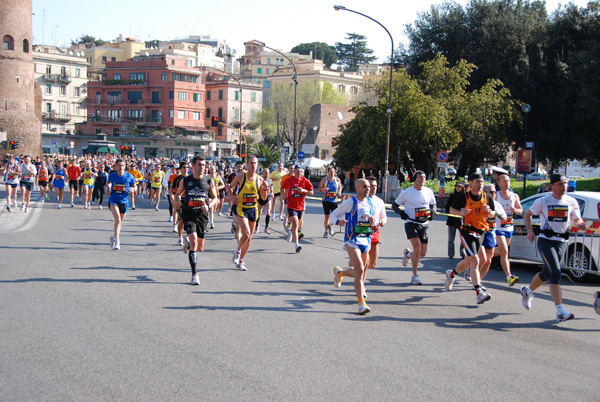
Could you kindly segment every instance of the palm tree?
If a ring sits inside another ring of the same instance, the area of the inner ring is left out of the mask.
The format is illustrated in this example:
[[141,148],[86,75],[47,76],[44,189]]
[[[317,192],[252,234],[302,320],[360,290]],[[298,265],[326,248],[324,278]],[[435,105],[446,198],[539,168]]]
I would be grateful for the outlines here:
[[269,146],[263,143],[257,143],[249,146],[249,153],[255,156],[260,159],[265,159],[258,162],[264,167],[262,168],[267,167],[274,163],[278,162],[280,158],[280,147],[276,147],[273,145]]

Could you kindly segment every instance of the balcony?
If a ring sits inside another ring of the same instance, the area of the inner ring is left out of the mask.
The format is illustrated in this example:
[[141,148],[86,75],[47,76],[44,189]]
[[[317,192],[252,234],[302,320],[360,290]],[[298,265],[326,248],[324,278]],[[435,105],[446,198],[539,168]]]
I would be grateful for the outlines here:
[[147,86],[145,85],[149,84],[146,81],[142,80],[122,80],[106,79],[102,81],[102,85],[111,86],[133,85]]
[[70,76],[66,74],[45,74],[42,76],[42,80],[46,82],[65,84],[70,84],[71,80]]
[[69,115],[67,114],[62,116],[58,113],[54,111],[50,112],[46,112],[42,113],[42,116],[43,120],[49,121],[66,122],[70,121],[71,119]]

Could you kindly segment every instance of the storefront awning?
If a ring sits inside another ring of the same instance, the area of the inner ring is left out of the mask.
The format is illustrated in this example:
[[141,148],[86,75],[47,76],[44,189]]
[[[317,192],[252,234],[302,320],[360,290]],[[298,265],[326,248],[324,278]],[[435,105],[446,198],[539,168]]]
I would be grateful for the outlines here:
[[120,151],[115,148],[114,146],[110,146],[109,149],[110,152],[114,154],[120,154]]
[[97,152],[100,153],[108,153],[109,151],[108,147],[104,146],[100,146],[99,148],[98,146]]
[[93,145],[89,145],[91,146],[88,146],[84,152],[84,153],[88,154],[92,154],[96,152],[97,147]]

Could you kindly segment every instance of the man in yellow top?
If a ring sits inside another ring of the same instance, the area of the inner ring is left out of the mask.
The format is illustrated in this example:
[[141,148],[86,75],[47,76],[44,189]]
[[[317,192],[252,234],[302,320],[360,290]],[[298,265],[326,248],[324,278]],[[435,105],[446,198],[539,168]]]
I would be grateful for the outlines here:
[[137,169],[135,163],[131,162],[128,172],[129,173],[134,177],[136,185],[134,188],[131,188],[129,194],[130,198],[130,202],[132,205],[132,210],[136,210],[135,203],[136,195],[138,194],[138,190],[140,183],[140,181],[143,181],[143,176],[141,172]]
[[[256,224],[257,212],[257,204],[260,190],[260,197],[265,200],[267,186],[266,182],[256,171],[258,164],[258,159],[254,156],[249,156],[247,166],[247,172],[239,172],[227,188],[228,197],[233,204],[232,214],[236,225],[241,235],[239,239],[237,249],[234,251],[232,261],[240,271],[247,271],[243,260],[249,248]],[[236,196],[232,189],[238,187],[239,189]]]
[[155,210],[159,212],[159,207],[160,199],[162,188],[162,180],[164,176],[164,172],[161,170],[161,166],[157,163],[153,168],[153,169],[150,175],[151,186],[150,191],[149,207],[151,207],[153,202],[155,202]]
[[277,203],[277,199],[280,198],[279,209],[280,220],[283,220],[284,198],[280,196],[280,192],[282,181],[283,176],[285,175],[284,165],[281,161],[277,166],[277,170],[274,170],[268,177],[272,180],[273,190],[273,196],[271,216],[275,216],[275,210]]

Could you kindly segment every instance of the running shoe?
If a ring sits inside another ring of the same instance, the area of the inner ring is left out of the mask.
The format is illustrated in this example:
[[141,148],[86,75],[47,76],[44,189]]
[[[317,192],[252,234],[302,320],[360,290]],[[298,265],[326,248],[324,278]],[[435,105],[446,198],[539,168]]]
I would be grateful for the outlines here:
[[558,324],[559,323],[565,321],[570,320],[574,318],[574,315],[563,309],[559,312],[558,312],[556,316]]
[[173,218],[171,215],[168,220],[168,222],[173,222]]
[[264,231],[264,233],[269,234],[271,234],[271,232],[269,228],[265,228]]
[[333,268],[334,275],[334,279],[333,283],[335,288],[340,288],[343,278],[340,274],[342,273],[342,269],[338,266],[337,266]]
[[234,265],[238,265],[240,261],[240,254],[238,250],[235,250],[233,253],[232,262]]
[[222,216],[222,212],[218,212],[218,216]]
[[515,275],[511,275],[507,280],[508,286],[511,287],[515,285],[515,284],[519,282],[519,277]]
[[114,250],[120,250],[120,240],[118,239],[116,239],[115,242],[113,249]]
[[470,271],[470,267],[465,270],[464,275],[465,280],[470,281],[471,281]]
[[255,228],[255,233],[259,233],[259,230],[260,226],[258,223]]
[[300,230],[298,233],[298,238],[300,239],[304,237],[304,235]]
[[187,236],[184,242],[182,242],[182,251],[187,254],[190,247],[189,238],[188,240]]
[[422,284],[418,275],[416,274],[414,275],[412,275],[411,281],[411,285],[422,285]]
[[334,233],[333,224],[329,224],[328,227],[328,229],[329,235],[334,236]]
[[28,211],[28,206],[26,206],[24,210],[24,213],[27,213]]
[[524,308],[528,310],[531,309],[531,302],[534,296],[534,292],[527,286],[522,286],[520,290],[520,292],[522,296],[522,304]]
[[284,216],[282,213],[279,217],[279,218],[282,222],[284,220]]
[[116,238],[115,237],[111,235],[110,240],[111,245],[111,249],[115,249],[114,248],[116,242]]
[[326,231],[328,230],[324,231],[323,238],[328,238],[328,231]]
[[365,288],[363,294],[363,299],[367,299],[368,298],[367,293]]
[[43,197],[41,200],[42,203],[45,203],[45,199]]
[[237,269],[241,271],[247,271],[247,269],[243,261],[244,260],[239,260],[239,261],[236,265]]
[[72,201],[71,206],[72,209],[74,207],[74,203]]
[[292,242],[293,238],[293,236],[291,232],[290,232],[287,237],[287,240],[288,242]]
[[156,205],[155,210],[158,211],[160,210],[158,206],[159,205]]
[[[99,205],[99,209],[102,210],[103,209],[102,205]],[[132,208],[135,209],[135,208],[136,207]]]
[[178,246],[183,246],[183,239],[181,236],[178,241],[178,245],[177,243]]
[[295,246],[295,250],[297,254],[298,253],[302,250],[302,246],[298,244],[298,245]]
[[7,205],[6,208],[8,212],[11,212],[11,206],[9,205]]
[[446,276],[445,282],[445,286],[446,290],[452,290],[453,285],[455,280],[455,276],[453,276],[453,270],[449,270],[446,270],[445,276]]
[[20,210],[21,212],[24,211],[24,206],[25,208],[24,204],[22,204]]
[[173,225],[173,229],[172,230],[173,232],[177,232],[177,225]]
[[291,229],[287,227],[286,226],[285,230],[288,235],[291,234]]
[[212,222],[210,222],[209,228],[212,229],[216,228],[215,227],[214,223]]
[[[480,288],[485,292],[487,292],[487,288],[481,283],[480,284]],[[475,287],[472,288],[475,289]]]
[[135,210],[136,208],[136,207],[134,204],[132,207],[132,210]]
[[192,277],[190,284],[193,285],[198,285],[200,284],[198,274],[193,274]]
[[404,255],[402,261],[403,266],[405,266],[406,267],[410,258],[410,253],[411,253],[410,249],[406,248],[405,248],[403,253]]
[[61,209],[61,204],[58,204],[57,208],[60,209]]
[[480,288],[477,292],[476,296],[476,300],[477,304],[482,304],[487,301],[491,299],[491,295],[487,294],[484,290]]
[[371,310],[364,301],[359,304],[359,314],[363,315],[371,312]]
[[596,313],[600,315],[600,291],[597,291],[595,294],[594,308],[596,312]]

